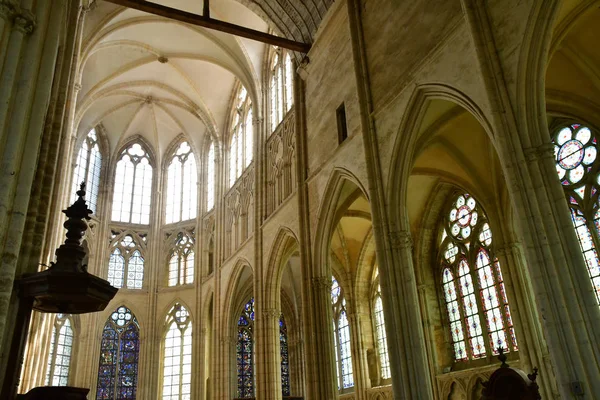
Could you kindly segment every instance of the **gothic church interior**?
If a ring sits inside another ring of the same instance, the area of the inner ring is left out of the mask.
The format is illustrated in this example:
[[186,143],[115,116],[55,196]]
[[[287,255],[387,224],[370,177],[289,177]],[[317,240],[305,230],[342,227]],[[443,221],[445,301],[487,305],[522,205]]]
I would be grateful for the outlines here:
[[[120,290],[103,311],[82,315],[31,313],[17,393],[41,386],[89,387],[88,399],[209,400],[215,399],[480,400],[485,383],[499,366],[498,354],[505,353],[511,367],[540,372],[537,381],[543,399],[600,399],[600,89],[600,0],[414,0],[211,0],[153,0],[156,4],[231,23],[283,40],[276,45],[114,4],[122,0],[0,0],[0,387],[11,379],[7,364],[20,320],[19,279],[49,266],[65,237],[63,210],[74,201],[81,181],[92,213],[84,239],[87,270]],[[306,51],[288,48],[300,42]]]

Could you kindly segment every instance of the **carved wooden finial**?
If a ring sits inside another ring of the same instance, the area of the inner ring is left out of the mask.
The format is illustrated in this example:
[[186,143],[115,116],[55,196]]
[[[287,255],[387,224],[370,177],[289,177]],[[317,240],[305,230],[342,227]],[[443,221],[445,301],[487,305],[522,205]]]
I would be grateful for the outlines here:
[[499,354],[498,357],[499,361],[501,361],[501,368],[507,368],[510,366],[506,363],[507,357],[504,353],[504,350],[502,346],[499,346],[497,350]]

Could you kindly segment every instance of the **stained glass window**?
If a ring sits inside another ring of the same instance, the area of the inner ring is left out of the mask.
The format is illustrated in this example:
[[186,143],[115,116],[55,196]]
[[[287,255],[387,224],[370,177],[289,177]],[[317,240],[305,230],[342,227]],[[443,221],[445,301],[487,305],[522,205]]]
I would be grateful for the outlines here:
[[208,153],[207,162],[206,188],[207,201],[206,208],[208,212],[214,207],[215,193],[215,149],[214,142],[211,142]]
[[128,308],[121,306],[113,312],[106,323],[102,334],[96,400],[123,400],[136,398],[139,351],[139,326],[135,316]]
[[230,174],[229,183],[231,187],[241,175],[244,169],[248,167],[253,158],[253,143],[254,137],[252,115],[252,103],[249,95],[245,88],[242,86],[237,94],[233,112],[231,128],[231,137],[229,150]]
[[600,304],[600,264],[597,250],[600,243],[600,201],[599,197],[600,177],[600,162],[597,157],[598,147],[598,139],[594,130],[579,123],[563,126],[554,136],[554,152],[557,173],[562,184],[571,212],[572,220],[587,267],[589,276],[599,304]]
[[147,151],[139,144],[139,143],[135,143],[130,146],[121,152],[116,168],[112,209],[112,221],[149,225],[150,210],[152,194],[152,177],[153,171]]
[[350,330],[347,316],[346,305],[346,301],[343,295],[342,290],[336,279],[332,276],[332,286],[331,297],[333,310],[334,344],[337,368],[338,386],[338,390],[346,389],[354,386],[352,360],[350,338]]
[[73,173],[73,179],[71,201],[72,204],[77,198],[76,192],[78,191],[82,182],[86,182],[86,200],[89,208],[96,214],[97,212],[97,202],[99,190],[102,161],[96,130],[92,129],[85,138],[78,153],[76,164]]
[[292,60],[289,54],[279,47],[272,47],[272,54],[270,76],[270,88],[271,94],[270,98],[271,124],[271,132],[275,131],[285,115],[291,108],[293,104],[293,65]]
[[188,310],[182,304],[175,304],[168,314],[166,322],[168,329],[165,339],[164,346],[164,362],[163,373],[162,396],[162,400],[191,400],[192,353],[192,324]]
[[236,355],[237,375],[238,379],[237,384],[237,398],[254,398],[254,373],[253,369],[254,365],[253,348],[254,343],[253,338],[254,308],[254,300],[252,297],[244,307],[238,320],[238,336],[236,350]]
[[168,224],[195,218],[197,213],[197,170],[195,158],[191,148],[187,142],[183,142],[178,146],[173,155],[168,170],[165,222]]
[[374,317],[377,349],[379,357],[380,370],[382,379],[390,379],[391,377],[389,357],[387,342],[387,337],[385,329],[385,324],[379,279],[377,278],[374,299]]
[[169,286],[173,286],[193,283],[194,277],[194,253],[193,249],[194,243],[192,238],[183,233],[179,233],[175,247],[172,252],[169,263],[169,273],[168,282]]
[[135,240],[133,236],[128,234],[115,241],[112,246],[113,249],[109,259],[108,277],[107,279],[113,287],[122,288],[126,284],[126,289],[141,289],[143,285],[144,271],[144,259],[140,250],[139,243]]
[[280,352],[281,360],[281,374],[282,396],[291,396],[290,381],[290,367],[288,349],[288,345],[287,328],[283,314],[282,314],[279,321]]
[[71,321],[68,315],[64,314],[57,314],[55,318],[51,339],[46,372],[45,386],[67,386],[69,374],[73,342],[73,333]]
[[492,232],[485,213],[478,203],[471,195],[462,193],[453,197],[453,201],[448,208],[440,233],[441,263],[441,284],[444,295],[454,358],[458,361],[466,361],[498,354],[498,347],[506,352],[519,350],[506,295],[499,260],[493,256],[492,243]]

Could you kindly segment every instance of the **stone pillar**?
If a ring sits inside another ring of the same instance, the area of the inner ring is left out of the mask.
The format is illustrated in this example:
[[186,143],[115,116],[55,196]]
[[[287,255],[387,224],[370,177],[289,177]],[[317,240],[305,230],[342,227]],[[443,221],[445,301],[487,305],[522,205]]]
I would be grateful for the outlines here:
[[[502,267],[505,288],[511,308],[511,316],[515,329],[519,346],[518,358],[522,361],[521,369],[531,371],[536,367],[543,371],[552,371],[552,366],[548,358],[548,351],[541,328],[539,314],[535,305],[535,300],[532,295],[531,280],[525,264],[521,243],[516,242],[502,244],[497,247],[495,253]],[[540,392],[543,398],[556,398],[556,392],[551,379],[539,379],[537,382],[540,387]]]
[[281,381],[281,364],[279,334],[279,320],[281,313],[277,308],[262,308],[260,315],[256,315],[255,330],[255,375],[256,389],[255,394],[256,398],[268,400],[278,400],[282,399]]
[[369,316],[358,312],[350,312],[348,315],[349,324],[351,336],[351,344],[353,367],[353,371],[355,394],[355,398],[358,400],[366,399],[366,389],[370,387],[368,364],[366,357],[366,350],[364,346],[362,323]]
[[[12,333],[11,319],[14,315],[13,287],[17,266],[17,258],[20,251],[33,180],[36,169],[38,153],[54,77],[61,34],[64,27],[64,12],[71,2],[67,0],[52,0],[36,3],[34,9],[30,10],[15,6],[15,12],[12,16],[12,28],[4,57],[0,79],[0,174],[0,251],[2,255],[0,261],[0,346],[4,347]],[[5,366],[5,360],[0,360],[0,366]],[[0,370],[0,381],[5,374]]]
[[426,343],[421,314],[419,297],[413,262],[413,241],[409,231],[391,231],[388,244],[394,263],[386,264],[379,258],[380,280],[384,312],[393,389],[395,398],[416,399],[427,399],[433,397],[431,377],[426,354]]
[[307,313],[311,313],[312,326],[312,330],[309,334],[313,340],[311,352],[307,357],[308,373],[313,373],[308,377],[311,381],[312,394],[308,398],[312,400],[323,399],[335,399],[338,397],[336,368],[335,363],[333,341],[333,332],[331,302],[331,290],[332,284],[331,277],[322,277],[314,277],[311,282],[310,288],[312,300],[312,304],[310,308],[306,308]]

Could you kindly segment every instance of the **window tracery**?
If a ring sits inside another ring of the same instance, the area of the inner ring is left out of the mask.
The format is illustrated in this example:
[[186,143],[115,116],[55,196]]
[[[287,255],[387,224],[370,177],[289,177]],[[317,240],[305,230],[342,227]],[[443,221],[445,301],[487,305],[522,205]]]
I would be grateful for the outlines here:
[[65,314],[56,314],[52,331],[45,382],[46,386],[67,386],[68,382],[73,344],[73,340],[74,336],[70,317]]
[[387,343],[387,339],[381,294],[381,289],[379,281],[379,276],[377,271],[375,282],[375,288],[373,298],[373,309],[375,332],[380,371],[382,379],[390,379],[391,375],[388,348]]
[[128,289],[141,289],[143,285],[144,271],[144,258],[141,252],[141,246],[131,234],[128,234],[113,242],[111,255],[109,259],[108,280],[112,286],[119,288],[125,287]]
[[175,304],[168,314],[166,319],[167,333],[164,342],[164,351],[163,355],[164,363],[163,372],[162,395],[162,400],[185,400],[191,398],[192,351],[192,324],[188,310],[182,304]]
[[553,137],[555,160],[557,173],[563,187],[571,213],[572,222],[587,266],[588,272],[598,302],[600,305],[600,263],[598,257],[598,247],[600,243],[600,201],[599,197],[600,177],[599,171],[600,163],[597,156],[598,148],[598,139],[595,132],[588,127],[578,123],[563,126]]
[[207,198],[206,203],[206,210],[209,211],[213,209],[215,200],[215,149],[214,142],[211,142],[208,153],[207,162],[206,188],[206,194]]
[[331,299],[333,311],[333,321],[334,343],[336,362],[337,367],[338,389],[341,390],[350,388],[354,386],[351,346],[350,330],[347,316],[346,303],[342,290],[335,277],[332,277]]
[[134,143],[122,151],[119,157],[116,168],[112,209],[112,221],[147,225],[149,222],[152,192],[152,179],[153,171],[147,151],[138,143]]
[[89,208],[97,215],[97,203],[99,190],[102,161],[102,156],[100,150],[98,137],[95,129],[91,129],[83,141],[79,150],[75,167],[73,173],[71,203],[78,199],[76,193],[79,189],[82,182],[86,182],[86,198]]
[[254,311],[254,298],[251,298],[244,307],[238,320],[238,334],[236,350],[237,358],[237,398],[254,398],[254,353],[253,326],[255,314]]
[[229,186],[231,187],[242,174],[242,172],[251,164],[253,157],[253,144],[254,138],[252,114],[252,103],[249,95],[245,88],[241,86],[235,100],[231,129],[231,135],[229,151]]
[[448,316],[455,361],[464,361],[482,358],[492,354],[496,355],[500,347],[506,352],[519,350],[515,334],[499,261],[493,256],[492,241],[492,232],[485,214],[477,202],[471,195],[463,193],[455,195],[442,224],[440,245],[441,255],[441,279]]
[[121,306],[112,313],[105,325],[102,335],[96,400],[124,400],[136,398],[139,351],[139,325],[135,316],[128,308]]
[[285,115],[291,108],[293,104],[293,65],[292,60],[288,52],[285,52],[281,47],[273,46],[272,51],[270,69],[270,92],[271,132],[274,132],[283,119]]
[[193,283],[194,279],[195,261],[195,254],[193,249],[194,243],[193,239],[187,235],[180,232],[177,237],[177,241],[169,259],[169,268],[168,285],[173,286]]
[[167,177],[167,187],[165,221],[168,224],[176,222],[194,219],[197,213],[197,180],[198,176],[195,158],[191,148],[188,143],[184,141],[178,147],[175,151],[168,166]]

